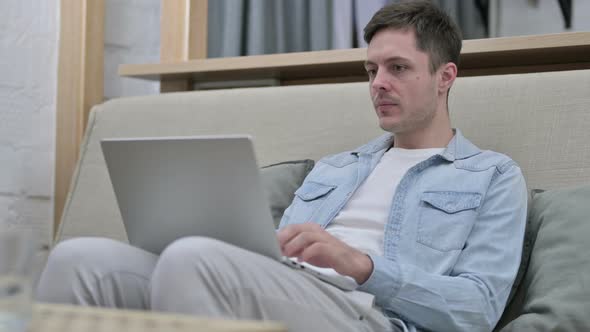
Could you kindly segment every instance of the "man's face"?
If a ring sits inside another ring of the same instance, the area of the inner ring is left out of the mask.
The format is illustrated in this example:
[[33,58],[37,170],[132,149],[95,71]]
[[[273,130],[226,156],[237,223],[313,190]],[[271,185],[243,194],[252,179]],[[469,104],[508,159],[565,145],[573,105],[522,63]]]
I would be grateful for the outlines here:
[[370,94],[382,129],[394,133],[407,133],[429,127],[437,111],[437,98],[438,94],[437,73],[431,73],[428,54],[417,49],[414,30],[407,30],[384,29],[377,32],[373,37],[367,49],[367,59],[365,67],[370,79]]

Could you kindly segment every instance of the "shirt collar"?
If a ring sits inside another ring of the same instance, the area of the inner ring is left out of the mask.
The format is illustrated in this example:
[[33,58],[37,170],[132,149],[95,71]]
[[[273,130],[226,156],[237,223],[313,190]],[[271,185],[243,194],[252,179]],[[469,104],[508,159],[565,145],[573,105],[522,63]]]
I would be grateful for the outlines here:
[[459,129],[453,129],[455,134],[445,149],[441,154],[443,158],[451,162],[457,160],[465,159],[478,154],[482,151],[462,135]]
[[[481,150],[462,135],[461,131],[453,128],[454,136],[444,150],[440,155],[446,160],[451,162],[456,160],[465,159],[475,155],[481,153]],[[372,154],[387,149],[392,146],[394,139],[393,134],[388,133],[381,136],[356,150],[353,154],[364,153]]]

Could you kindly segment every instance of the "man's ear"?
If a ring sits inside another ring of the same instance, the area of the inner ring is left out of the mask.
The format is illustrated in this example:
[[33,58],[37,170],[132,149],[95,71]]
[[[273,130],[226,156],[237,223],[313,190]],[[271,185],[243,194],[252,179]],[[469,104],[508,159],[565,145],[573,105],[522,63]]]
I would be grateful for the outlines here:
[[439,69],[440,74],[440,78],[438,86],[439,92],[441,94],[446,94],[451,87],[457,75],[457,66],[453,62],[449,62],[442,65]]

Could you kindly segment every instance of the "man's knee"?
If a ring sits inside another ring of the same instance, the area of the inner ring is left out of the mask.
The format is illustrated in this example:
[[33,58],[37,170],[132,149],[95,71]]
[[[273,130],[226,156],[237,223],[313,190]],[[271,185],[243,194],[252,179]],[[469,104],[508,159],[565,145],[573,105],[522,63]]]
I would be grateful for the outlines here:
[[74,299],[74,286],[77,282],[78,278],[77,271],[81,266],[90,266],[95,262],[98,255],[104,255],[103,249],[112,244],[113,240],[97,238],[76,238],[61,242],[55,246],[50,253],[45,267],[43,270],[38,283],[36,293],[37,300],[48,302],[73,303]]
[[235,254],[237,248],[222,241],[204,237],[186,237],[178,240],[169,245],[161,254],[151,279],[151,304],[153,309],[158,310],[214,316],[220,316],[219,311],[212,309],[218,307],[220,302],[226,303],[221,306],[227,309],[229,305],[227,292],[231,292],[238,282],[235,273],[230,269],[237,264],[232,261],[238,259]]
[[193,262],[205,260],[220,256],[226,254],[230,250],[232,246],[224,242],[212,238],[195,236],[193,237],[187,237],[179,239],[170,244],[162,253],[160,257],[160,263],[169,262],[178,262],[182,264],[191,261]]
[[227,266],[235,265],[229,261],[236,259],[232,252],[235,247],[221,241],[205,237],[187,237],[175,241],[168,246],[162,253],[154,270],[152,278],[152,286],[158,289],[169,287],[173,284],[194,283],[195,279],[209,278],[223,273],[227,270]]
[[92,264],[96,257],[108,255],[109,247],[111,247],[117,242],[113,240],[104,238],[83,237],[85,238],[76,238],[63,241],[56,245],[51,252],[48,258],[46,270],[55,267],[55,270],[62,271],[85,264]]

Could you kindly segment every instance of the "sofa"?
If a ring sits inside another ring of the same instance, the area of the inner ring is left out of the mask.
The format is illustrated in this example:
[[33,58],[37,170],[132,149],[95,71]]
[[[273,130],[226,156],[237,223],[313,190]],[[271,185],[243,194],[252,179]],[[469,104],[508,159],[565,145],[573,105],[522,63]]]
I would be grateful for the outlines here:
[[[528,222],[521,266],[506,309],[495,330],[502,331],[590,331],[590,240],[590,142],[590,70],[565,71],[458,78],[450,93],[449,106],[453,126],[461,129],[464,135],[481,148],[495,150],[509,155],[521,166],[531,193]],[[173,136],[215,134],[248,134],[253,135],[259,166],[268,166],[261,170],[275,219],[279,217],[314,162],[325,155],[352,149],[381,134],[369,97],[367,82],[230,89],[186,92],[114,99],[94,107],[90,115],[81,150],[56,238],[56,243],[72,237],[87,236],[101,236],[126,241],[126,236],[99,143],[103,137]]]

